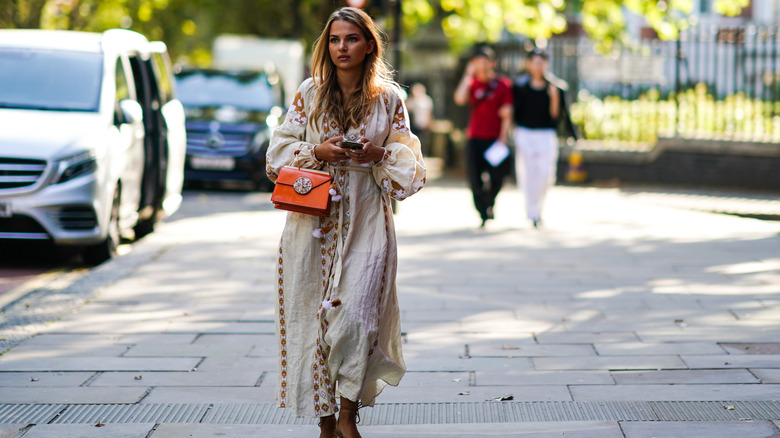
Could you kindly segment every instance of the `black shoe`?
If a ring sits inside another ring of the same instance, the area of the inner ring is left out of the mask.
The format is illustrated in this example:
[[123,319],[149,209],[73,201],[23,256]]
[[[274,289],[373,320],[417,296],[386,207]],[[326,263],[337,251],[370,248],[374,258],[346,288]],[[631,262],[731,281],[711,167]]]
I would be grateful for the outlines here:
[[533,219],[532,222],[532,226],[536,229],[537,229],[541,228],[542,224],[541,220],[539,219]]
[[482,218],[482,219],[481,223],[480,228],[485,228],[487,220],[489,219],[485,218]]

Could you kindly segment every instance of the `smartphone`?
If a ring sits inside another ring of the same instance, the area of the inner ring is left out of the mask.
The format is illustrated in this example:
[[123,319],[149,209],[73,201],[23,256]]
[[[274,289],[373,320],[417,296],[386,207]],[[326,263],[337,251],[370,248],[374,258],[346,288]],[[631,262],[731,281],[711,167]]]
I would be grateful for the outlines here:
[[363,149],[364,145],[364,144],[359,142],[353,141],[352,141],[345,140],[341,141],[341,146],[342,148],[355,149]]

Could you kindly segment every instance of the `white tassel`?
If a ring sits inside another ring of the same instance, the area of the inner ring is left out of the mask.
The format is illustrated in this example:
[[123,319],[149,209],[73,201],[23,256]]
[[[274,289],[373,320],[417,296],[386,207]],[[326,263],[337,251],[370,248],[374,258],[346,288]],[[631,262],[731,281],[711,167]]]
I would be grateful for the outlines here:
[[322,230],[321,228],[316,228],[318,229],[314,229],[312,233],[313,237],[318,238],[318,239],[323,237]]
[[330,188],[329,193],[331,196],[332,201],[337,202],[341,200],[343,198],[342,197],[334,188]]
[[322,302],[322,306],[323,310],[329,310],[338,306],[342,304],[340,299],[336,299],[334,300],[323,300]]

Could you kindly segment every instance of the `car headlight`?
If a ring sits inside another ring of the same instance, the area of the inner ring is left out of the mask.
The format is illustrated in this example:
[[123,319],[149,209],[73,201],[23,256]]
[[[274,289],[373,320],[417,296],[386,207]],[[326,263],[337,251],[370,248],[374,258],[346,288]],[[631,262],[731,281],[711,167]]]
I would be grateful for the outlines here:
[[67,156],[58,160],[57,173],[53,184],[63,183],[79,177],[93,173],[96,169],[97,165],[95,153],[92,151],[84,151]]

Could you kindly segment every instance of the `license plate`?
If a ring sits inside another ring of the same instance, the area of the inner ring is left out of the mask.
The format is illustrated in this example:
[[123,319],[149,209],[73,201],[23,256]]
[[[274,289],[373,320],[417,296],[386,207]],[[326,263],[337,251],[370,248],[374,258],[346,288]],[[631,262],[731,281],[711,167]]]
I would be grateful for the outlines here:
[[12,215],[12,210],[10,202],[0,202],[0,217],[11,217]]
[[231,157],[207,157],[193,156],[190,160],[191,166],[195,169],[221,170],[226,171],[233,170],[235,166],[235,160]]

